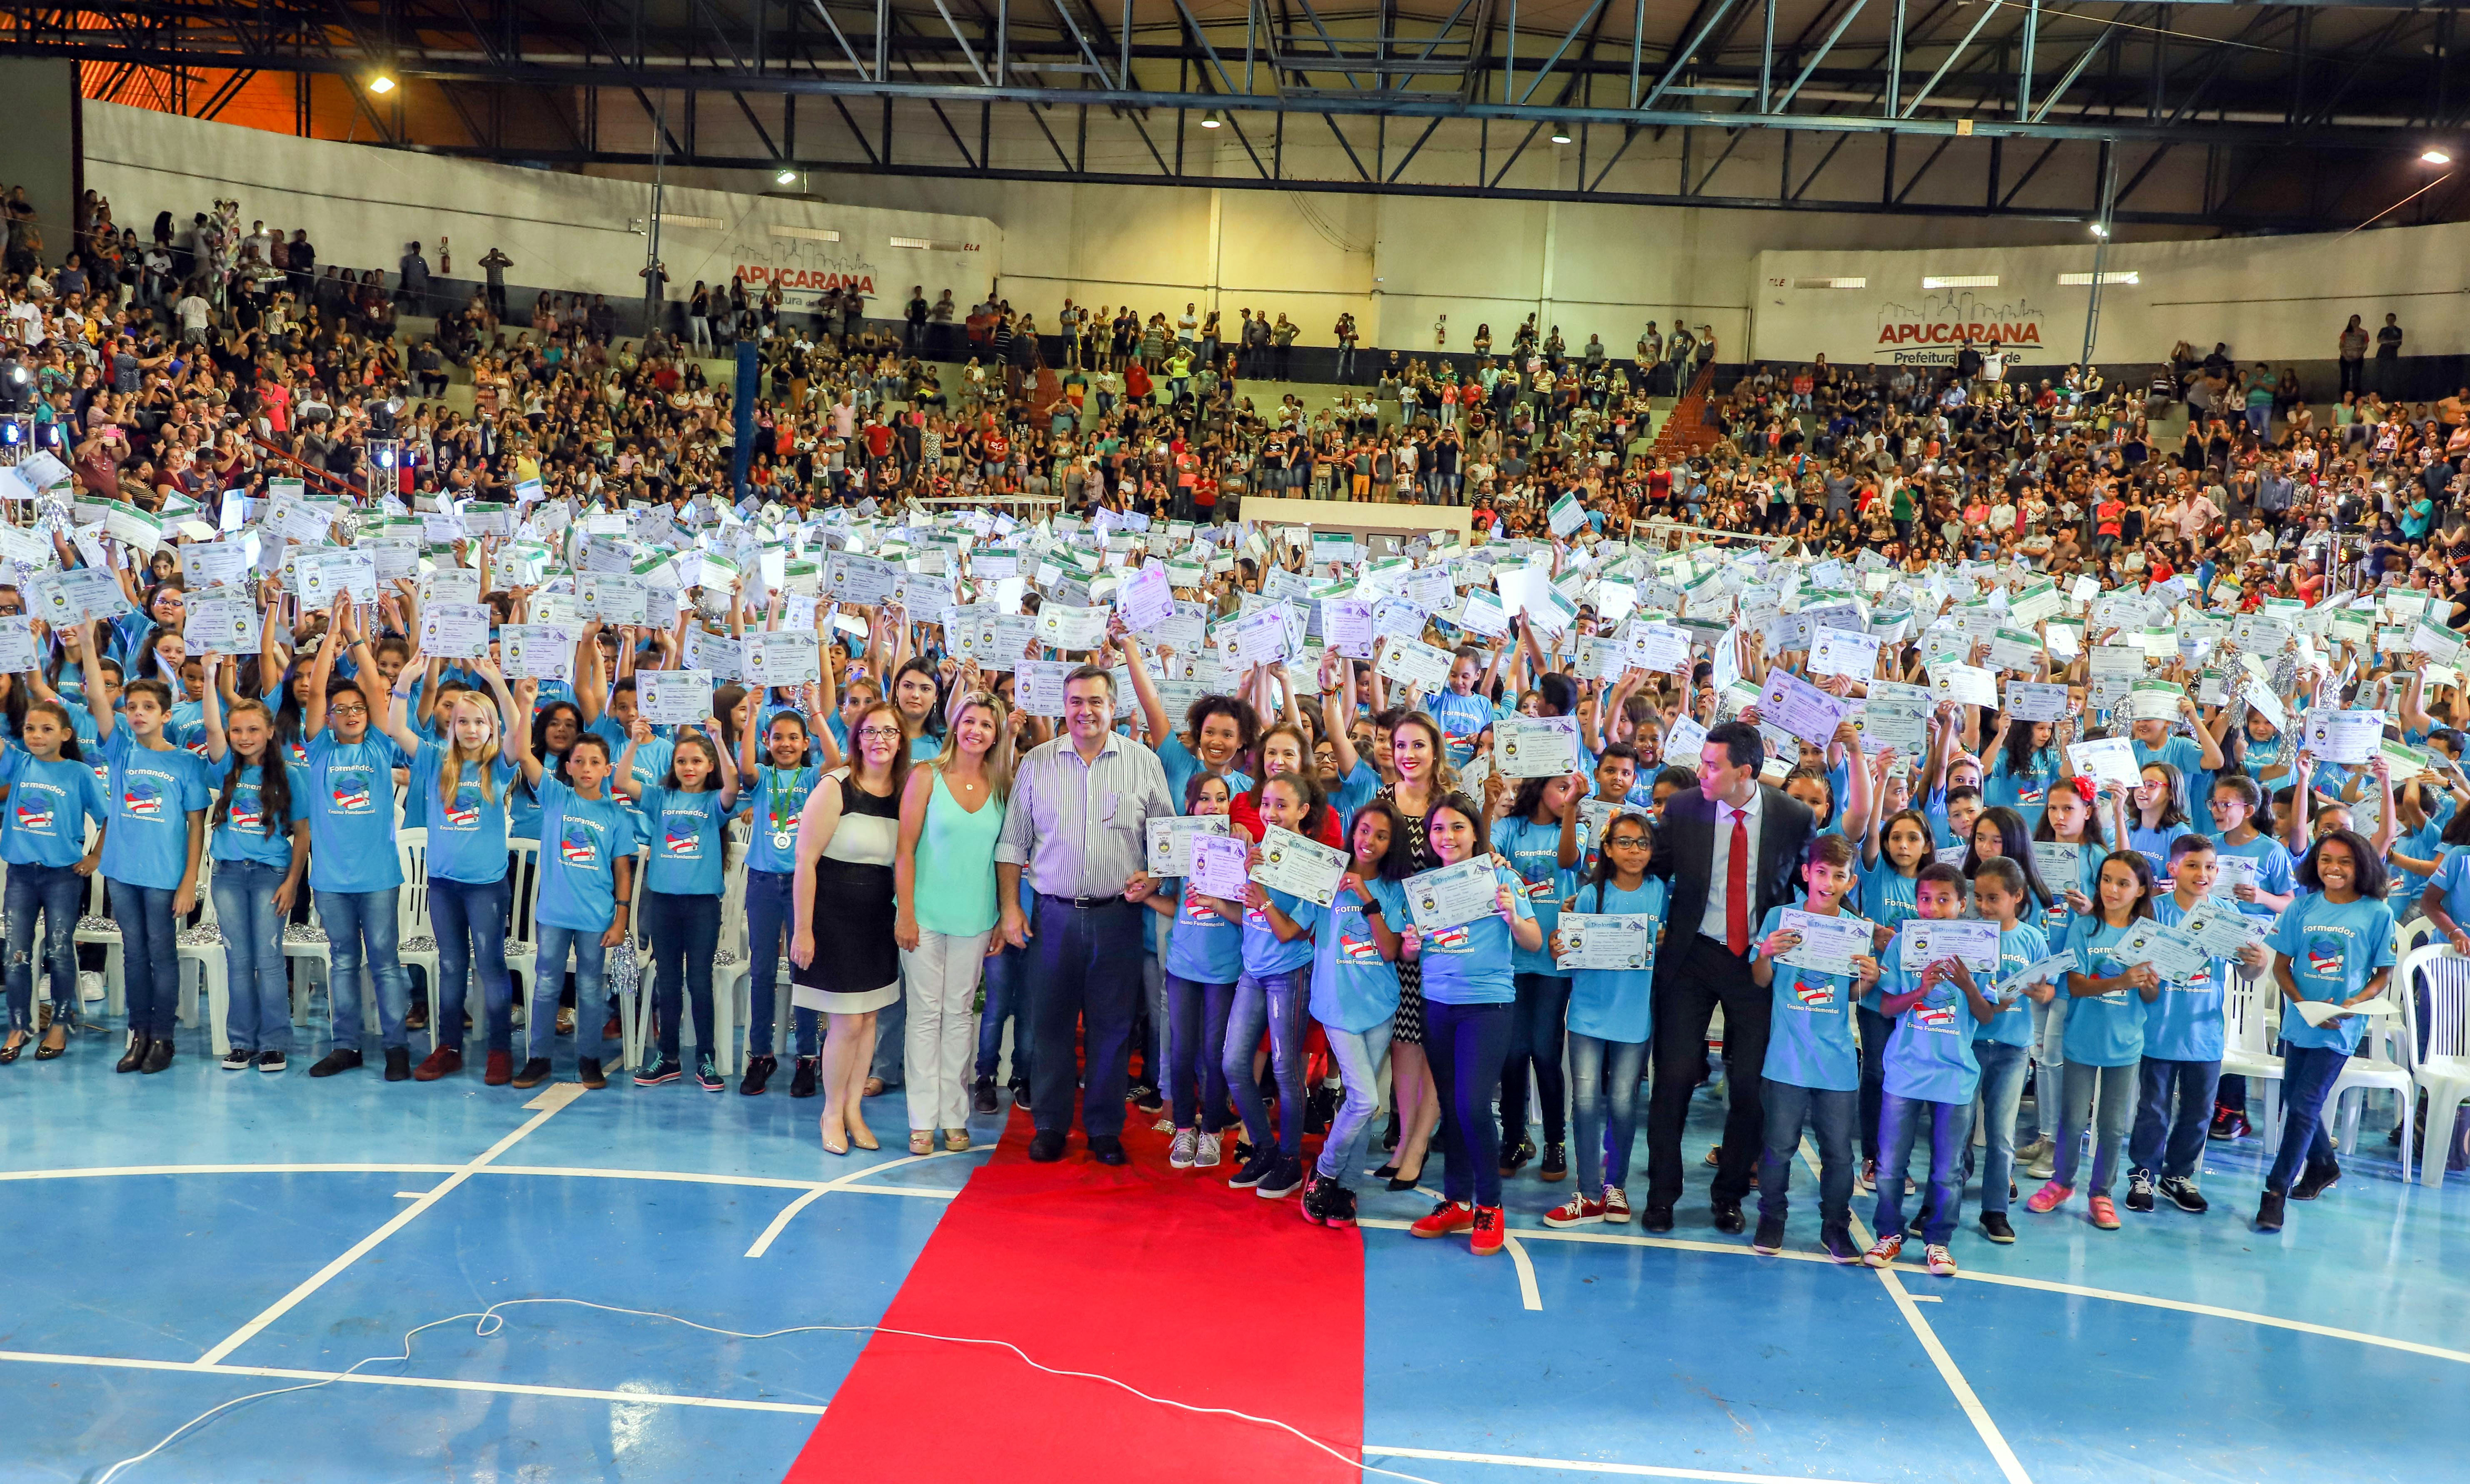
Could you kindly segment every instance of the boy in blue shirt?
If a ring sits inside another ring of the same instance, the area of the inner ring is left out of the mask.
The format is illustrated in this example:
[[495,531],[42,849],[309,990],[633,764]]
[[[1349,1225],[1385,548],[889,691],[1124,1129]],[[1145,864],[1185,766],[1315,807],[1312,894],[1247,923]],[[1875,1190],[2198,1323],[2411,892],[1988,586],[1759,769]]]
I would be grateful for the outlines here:
[[[2156,1191],[2186,1212],[2201,1215],[2208,1206],[2195,1184],[2224,1053],[2227,961],[2215,956],[2184,981],[2163,980],[2158,996],[2145,1007],[2145,1042],[2139,1069],[2139,1105],[2130,1143],[2129,1211],[2155,1211]],[[2164,926],[2176,927],[2206,904],[2219,875],[2219,852],[2207,838],[2191,835],[2175,842],[2172,859],[2173,892],[2155,900],[2155,918]],[[2249,943],[2237,954],[2241,964],[2260,968],[2270,958],[2261,941]],[[2217,911],[2237,905],[2212,899]]]
[[[1960,1201],[1960,1162],[1969,1135],[1971,1105],[1980,1077],[1970,1031],[1997,1015],[1968,966],[1952,957],[1933,961],[1916,973],[1900,968],[1902,943],[1914,928],[1907,922],[1881,957],[1882,1011],[1896,1022],[1885,1052],[1879,1141],[1887,1160],[1878,1171],[1874,1226],[1878,1235],[1863,1260],[1872,1267],[1889,1267],[1899,1256],[1904,1240],[1903,1188],[1913,1146],[1923,1119],[1931,1124],[1931,1166],[1926,1197],[1925,1256],[1932,1274],[1951,1275],[1958,1269],[1947,1245],[1957,1219]],[[1958,868],[1935,861],[1921,871],[1917,881],[1918,920],[1957,920],[1964,913],[1965,879]]]
[[[1761,1209],[1752,1249],[1771,1256],[1783,1251],[1791,1167],[1806,1125],[1816,1139],[1820,1153],[1821,1246],[1838,1264],[1857,1264],[1861,1253],[1850,1235],[1852,1199],[1857,1172],[1853,1129],[1857,1112],[1860,1067],[1852,1018],[1854,1002],[1879,980],[1879,962],[1864,953],[1851,956],[1854,973],[1845,975],[1776,962],[1803,942],[1803,934],[1783,927],[1785,907],[1770,907],[1754,948],[1749,972],[1754,983],[1774,986],[1772,1020],[1760,1093],[1766,1138],[1758,1174]],[[1805,856],[1806,913],[1826,917],[1845,916],[1844,898],[1855,881],[1853,844],[1841,834],[1825,834],[1811,840]]]

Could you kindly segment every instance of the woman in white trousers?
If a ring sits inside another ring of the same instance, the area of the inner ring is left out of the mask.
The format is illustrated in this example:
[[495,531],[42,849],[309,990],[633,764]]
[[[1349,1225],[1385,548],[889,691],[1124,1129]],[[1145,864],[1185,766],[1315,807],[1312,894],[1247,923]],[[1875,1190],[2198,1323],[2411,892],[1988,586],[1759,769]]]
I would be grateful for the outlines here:
[[946,737],[939,756],[913,769],[901,800],[895,870],[897,900],[896,939],[901,952],[906,1006],[904,1074],[912,1154],[931,1154],[939,1128],[950,1152],[968,1149],[969,1079],[976,1050],[975,992],[999,914],[995,892],[994,848],[1002,829],[1012,767],[1011,732],[1003,703],[990,692],[972,691],[950,701]]

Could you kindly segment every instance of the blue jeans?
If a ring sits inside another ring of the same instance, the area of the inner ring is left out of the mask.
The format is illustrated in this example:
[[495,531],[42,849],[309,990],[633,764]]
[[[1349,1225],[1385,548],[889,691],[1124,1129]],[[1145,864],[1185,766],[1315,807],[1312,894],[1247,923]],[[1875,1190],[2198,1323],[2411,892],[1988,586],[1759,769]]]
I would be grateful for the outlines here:
[[605,1030],[608,1006],[602,936],[606,928],[570,928],[537,922],[535,970],[529,997],[526,1057],[548,1060],[555,1035],[556,1010],[570,949],[574,959],[576,983],[575,1038],[578,1059],[595,1059]]
[[689,996],[699,1054],[716,1055],[712,967],[717,948],[720,904],[718,896],[661,893],[647,890],[643,893],[643,914],[651,942],[660,1059],[674,1060],[680,1055],[682,1001]]
[[[1033,1037],[1027,1012],[1027,950],[1007,945],[989,958],[984,967],[985,1005],[980,1019],[976,1078],[991,1081],[999,1071],[1005,1022],[1010,1020],[1014,1029],[1010,1082],[1028,1084]],[[804,1018],[811,1012],[801,1010],[801,1055],[809,1055],[811,1027]]]
[[[2030,1048],[1976,1040],[1974,1050],[1980,1069],[1978,1097],[1985,1129],[1986,1152],[1981,1167],[1980,1209],[1985,1215],[2009,1211],[2016,1145],[2016,1126],[2024,1081],[2030,1065]],[[1967,1143],[1967,1163],[1970,1163],[1970,1145]]]
[[1426,998],[1424,1042],[1441,1110],[1439,1128],[1445,1159],[1443,1190],[1446,1200],[1496,1207],[1501,1205],[1500,1131],[1491,1101],[1509,1047],[1514,1005],[1500,1003],[1453,1005]]
[[122,932],[124,978],[128,1029],[161,1040],[174,1035],[178,990],[175,935],[178,925],[174,910],[175,891],[142,887],[107,877],[110,914]]
[[211,888],[219,927],[225,941],[230,998],[227,1024],[228,1040],[235,1050],[287,1052],[291,1049],[291,1026],[287,965],[280,941],[286,915],[276,912],[273,898],[289,870],[262,861],[216,861]]
[[[389,1050],[408,1047],[404,1022],[408,1007],[408,983],[398,950],[398,886],[361,893],[314,891],[315,903],[321,927],[328,937],[334,1045],[337,1050],[359,1050],[363,1032],[359,985],[364,962],[376,985],[383,1047]],[[432,1025],[442,1036],[445,1022],[432,1016]],[[460,1030],[459,1008],[454,1024]]]
[[1608,1041],[1574,1032],[1568,1035],[1571,1090],[1574,1105],[1578,1188],[1581,1194],[1595,1194],[1604,1186],[1624,1186],[1635,1144],[1640,1073],[1648,1044]]
[[2130,1168],[2161,1177],[2193,1178],[2198,1172],[2220,1073],[2219,1061],[2171,1060],[2147,1056],[2139,1070],[2140,1103],[2129,1144]]
[[[1819,1148],[1821,1222],[1823,1234],[1850,1233],[1850,1204],[1855,1186],[1853,1124],[1860,1098],[1858,1090],[1811,1089],[1769,1078],[1761,1083],[1760,1096],[1764,1116],[1764,1144],[1759,1167],[1759,1215],[1761,1222],[1787,1217],[1790,1176],[1806,1125]],[[1881,1173],[1879,1190],[1885,1190],[1885,1175]]]
[[[745,893],[749,922],[751,981],[747,1046],[748,1055],[773,1055],[779,976],[783,951],[783,934],[794,913],[794,873],[748,870]],[[793,1007],[794,1055],[817,1055],[820,1011]]]
[[1315,1168],[1317,1174],[1344,1183],[1349,1173],[1359,1169],[1377,1103],[1380,1071],[1387,1060],[1394,1029],[1394,1017],[1362,1032],[1346,1032],[1324,1026],[1324,1033],[1342,1080],[1344,1099],[1334,1116]]
[[1516,1001],[1500,1102],[1503,1145],[1513,1147],[1525,1139],[1530,1065],[1542,1112],[1543,1131],[1547,1145],[1565,1142],[1569,1090],[1563,1069],[1563,1045],[1572,982],[1567,976],[1520,973],[1514,975]]
[[464,1041],[465,998],[471,971],[477,966],[484,997],[486,1048],[492,1053],[511,1051],[511,982],[505,961],[504,940],[511,891],[506,879],[478,884],[459,882],[431,875],[429,882],[429,908],[439,955],[439,985],[433,997],[432,1021],[439,1045],[460,1051]]
[[1924,1121],[1930,1124],[1930,1170],[1924,1190],[1925,1243],[1943,1245],[1950,1239],[1959,1218],[1961,1194],[1961,1159],[1969,1142],[1972,1103],[1944,1103],[1883,1093],[1879,1139],[1887,1153],[1877,1171],[1874,1228],[1880,1239],[1904,1232],[1903,1190],[1913,1148]]
[[2332,1089],[2350,1055],[2339,1049],[2283,1044],[2284,1129],[2275,1160],[2265,1181],[2265,1191],[2286,1194],[2303,1161],[2307,1169],[2321,1169],[2335,1164],[2335,1153],[2321,1118]]
[[78,1003],[75,931],[90,883],[69,867],[12,865],[8,870],[5,909],[8,949],[6,985],[11,1030],[31,1032],[33,1029],[33,954],[38,912],[44,923],[44,961],[50,976],[49,996],[55,1024],[74,1025]]
[[1248,1137],[1255,1148],[1267,1148],[1270,1135],[1268,1107],[1251,1064],[1265,1025],[1270,1032],[1272,1071],[1280,1101],[1277,1139],[1280,1153],[1290,1158],[1299,1157],[1304,1120],[1303,1077],[1311,971],[1308,966],[1258,976],[1247,970],[1238,980],[1225,1025],[1222,1065]]
[[[1126,1117],[1128,1052],[1141,982],[1142,938],[1139,917],[1148,908],[1120,900],[1083,908],[1066,899],[1039,894],[1026,956],[1029,1014],[1035,1049],[1032,1074],[1033,1120],[1038,1133],[1068,1134],[1078,1091],[1083,1129],[1088,1138],[1120,1138]],[[1077,1067],[1086,1064],[1086,1087],[1075,1088]]]
[[[1175,1127],[1217,1133],[1223,1127],[1230,1087],[1223,1063],[1228,1021],[1237,987],[1233,984],[1203,984],[1169,974],[1166,983],[1168,1005],[1163,1090],[1169,1097]],[[981,1070],[986,1076],[991,1054],[986,1050],[982,1032]],[[990,991],[988,1014],[993,1013],[994,999]]]
[[[2081,1184],[2090,1195],[2108,1195],[2115,1181],[2132,1122],[2138,1078],[2135,1066],[2099,1067],[2068,1062],[2062,1073],[2062,1111],[2054,1169],[2056,1182],[2072,1189]],[[2088,1180],[2076,1179],[2081,1147],[2087,1125],[2094,1131],[2094,1154]]]

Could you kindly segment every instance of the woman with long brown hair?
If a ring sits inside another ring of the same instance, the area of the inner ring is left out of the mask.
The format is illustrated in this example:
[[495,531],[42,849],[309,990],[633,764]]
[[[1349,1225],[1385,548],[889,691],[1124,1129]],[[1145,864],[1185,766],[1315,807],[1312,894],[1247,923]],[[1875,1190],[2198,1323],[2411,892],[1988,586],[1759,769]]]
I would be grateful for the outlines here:
[[897,900],[895,935],[910,997],[905,1031],[904,1072],[913,1154],[932,1153],[934,1130],[942,1128],[948,1151],[968,1149],[969,1070],[976,1040],[974,998],[998,915],[993,852],[1002,828],[1013,762],[1011,730],[1003,703],[989,691],[972,691],[957,702],[939,755],[913,768],[900,796],[895,874]]
[[[874,1049],[876,1012],[900,999],[896,872],[900,804],[910,767],[907,730],[898,706],[880,699],[863,707],[851,727],[852,762],[820,779],[801,814],[792,919],[797,925],[791,948],[795,1005],[829,1015],[822,1061],[825,1103],[818,1122],[824,1148],[835,1155],[880,1147],[860,1114],[864,1081]],[[818,955],[817,942],[826,909],[831,914],[833,953]]]

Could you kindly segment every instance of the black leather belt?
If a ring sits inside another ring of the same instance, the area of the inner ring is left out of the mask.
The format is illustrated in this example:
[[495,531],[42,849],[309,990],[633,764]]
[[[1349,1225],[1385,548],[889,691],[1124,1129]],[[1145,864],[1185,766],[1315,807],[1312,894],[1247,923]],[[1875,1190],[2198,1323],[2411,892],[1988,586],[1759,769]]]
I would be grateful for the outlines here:
[[1102,896],[1084,896],[1069,897],[1040,893],[1039,899],[1078,911],[1087,911],[1125,904],[1125,898],[1121,893]]

